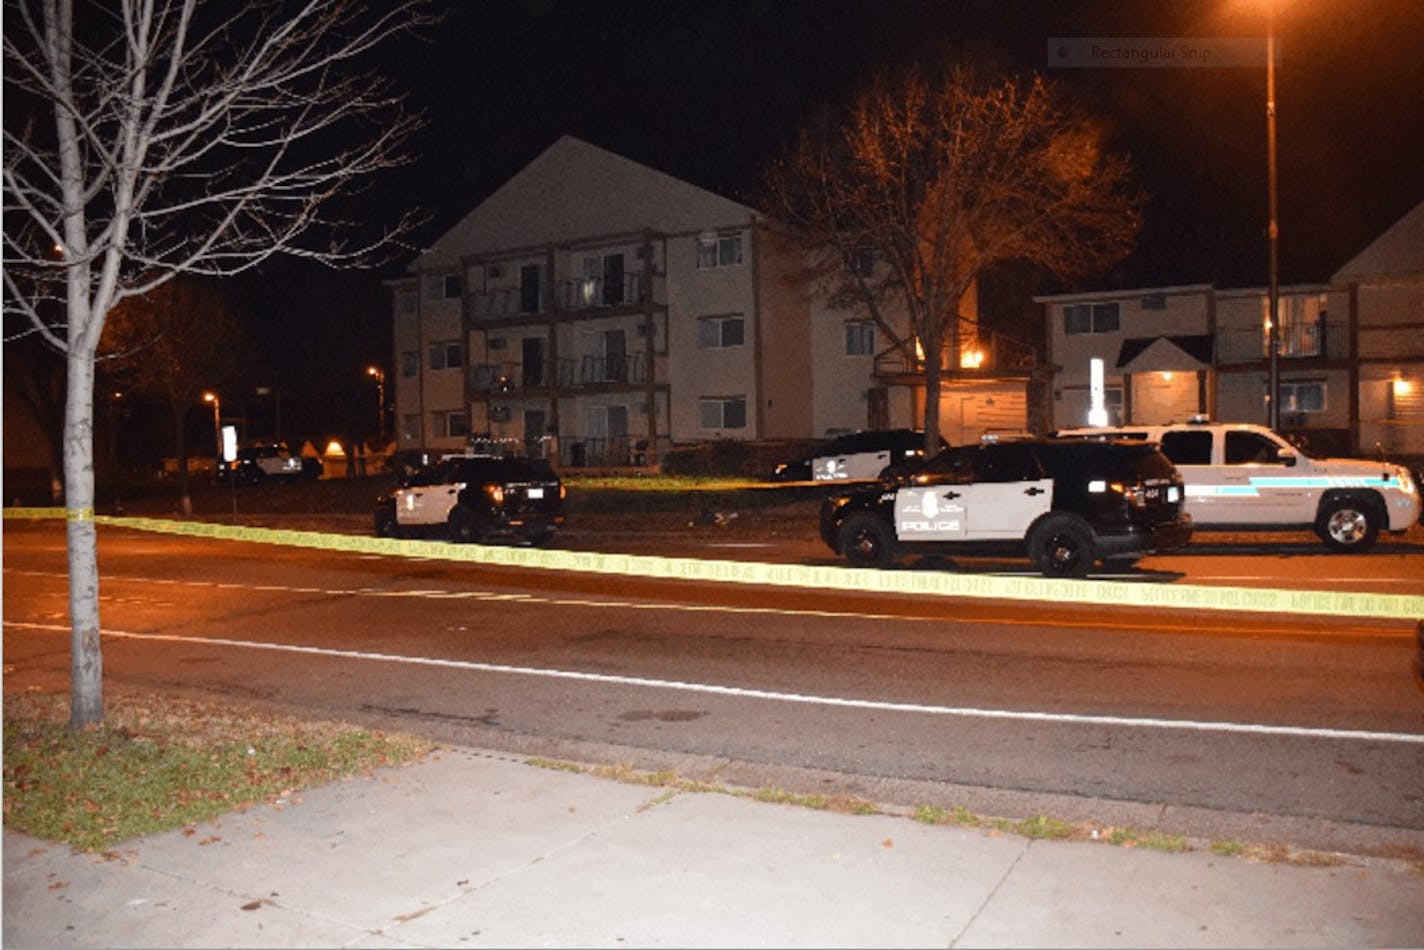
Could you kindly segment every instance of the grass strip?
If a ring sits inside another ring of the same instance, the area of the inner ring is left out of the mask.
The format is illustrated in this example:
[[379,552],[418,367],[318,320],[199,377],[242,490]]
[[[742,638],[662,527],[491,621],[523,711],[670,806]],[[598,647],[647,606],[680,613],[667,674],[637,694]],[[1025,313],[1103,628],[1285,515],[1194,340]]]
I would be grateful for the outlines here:
[[84,851],[103,851],[131,838],[186,827],[264,802],[279,808],[303,789],[417,760],[434,746],[414,736],[370,731],[344,723],[307,721],[231,704],[158,693],[109,692],[104,723],[78,730],[68,727],[68,695],[23,692],[4,695],[3,820],[7,827],[42,839],[67,843]]

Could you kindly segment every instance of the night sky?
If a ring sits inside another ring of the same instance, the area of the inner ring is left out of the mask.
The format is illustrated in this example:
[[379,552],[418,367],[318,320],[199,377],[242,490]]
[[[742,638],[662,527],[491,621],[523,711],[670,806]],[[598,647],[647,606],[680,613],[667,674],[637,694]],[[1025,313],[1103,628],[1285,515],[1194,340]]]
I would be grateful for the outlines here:
[[[419,162],[380,181],[365,205],[374,215],[413,203],[431,216],[415,243],[426,246],[562,135],[572,135],[728,197],[753,203],[765,164],[787,145],[805,115],[824,101],[843,99],[880,66],[951,50],[1020,74],[1038,71],[1107,121],[1116,147],[1130,155],[1149,200],[1137,251],[1110,273],[1072,288],[1039,281],[1015,287],[1020,296],[1062,290],[1213,282],[1224,287],[1262,286],[1267,282],[1265,68],[1048,69],[1049,37],[1263,37],[1265,0],[1086,0],[1052,3],[1003,0],[752,2],[595,2],[450,0],[444,22],[423,41],[404,40],[387,52],[384,67],[430,121],[418,144]],[[1417,41],[1424,32],[1424,4],[1413,0],[1276,0],[1281,59],[1277,72],[1281,282],[1327,282],[1331,273],[1424,197],[1424,62]],[[259,302],[269,326],[307,326],[356,361],[389,361],[389,324],[378,279],[401,272],[397,266],[374,274],[308,279],[288,270]]]

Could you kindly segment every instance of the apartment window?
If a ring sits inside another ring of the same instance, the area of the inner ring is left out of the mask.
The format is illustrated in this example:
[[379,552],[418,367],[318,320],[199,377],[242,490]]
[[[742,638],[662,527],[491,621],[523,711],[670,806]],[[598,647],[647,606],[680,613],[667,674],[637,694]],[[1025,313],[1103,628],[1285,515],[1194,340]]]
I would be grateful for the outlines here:
[[436,438],[461,438],[470,434],[469,414],[464,411],[446,411],[433,413],[433,420]]
[[849,356],[860,356],[873,355],[875,347],[875,326],[873,321],[850,321],[844,324],[845,340],[845,354]]
[[583,281],[581,289],[581,305],[586,306],[614,306],[626,303],[624,254],[620,253],[588,256],[583,259]]
[[1065,335],[1094,334],[1118,332],[1120,328],[1120,307],[1117,302],[1109,303],[1085,303],[1065,305],[1063,311]]
[[747,424],[746,400],[744,396],[716,397],[699,399],[700,425],[703,430],[731,429],[745,429]]
[[520,273],[520,313],[541,313],[542,305],[541,269],[536,263],[521,266]]
[[698,328],[698,348],[709,349],[739,347],[745,344],[745,335],[744,318],[739,316],[700,318]]
[[740,233],[721,235],[708,235],[699,237],[697,267],[701,269],[735,266],[742,264],[742,237]]
[[1324,381],[1310,381],[1288,382],[1281,381],[1279,385],[1280,390],[1281,408],[1282,413],[1314,413],[1323,412],[1326,407],[1326,385]]
[[450,368],[457,368],[463,365],[463,354],[458,341],[446,341],[429,344],[429,365],[431,370],[440,370]]
[[400,374],[402,378],[414,378],[418,376],[420,372],[420,359],[418,350],[403,351],[400,355]]
[[421,418],[419,414],[406,414],[401,416],[401,441],[418,443],[422,441],[421,426]]
[[459,274],[447,274],[427,277],[426,282],[426,297],[431,300],[454,299],[459,299],[461,295],[461,280]]

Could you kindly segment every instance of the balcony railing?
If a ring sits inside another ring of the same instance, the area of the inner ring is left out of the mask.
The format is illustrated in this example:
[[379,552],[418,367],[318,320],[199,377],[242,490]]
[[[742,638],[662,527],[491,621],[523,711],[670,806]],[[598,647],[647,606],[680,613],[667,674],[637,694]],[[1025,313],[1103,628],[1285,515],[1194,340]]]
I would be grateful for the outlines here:
[[[1345,327],[1322,319],[1313,323],[1283,326],[1279,332],[1280,354],[1281,359],[1344,359],[1348,357],[1348,341]],[[1259,328],[1242,329],[1219,328],[1217,332],[1217,363],[1224,364],[1262,361],[1269,358],[1269,342],[1266,330]]]
[[[941,366],[946,376],[958,373],[975,374],[1032,370],[1037,361],[1036,351],[1030,346],[998,333],[991,332],[986,343],[965,342],[962,346],[964,354],[976,352],[982,355],[976,365],[955,365],[949,349],[942,351]],[[923,358],[911,359],[897,346],[875,355],[874,372],[877,376],[889,376],[923,373],[925,366]]]
[[[602,357],[590,356],[557,360],[556,385],[563,390],[599,386],[630,384],[637,385],[647,382],[647,361],[645,353],[635,353],[617,357]],[[470,390],[477,393],[507,393],[546,389],[550,382],[550,367],[528,367],[515,363],[485,363],[470,367]]]
[[628,436],[600,438],[579,438],[567,437],[561,440],[560,461],[562,465],[572,467],[617,468],[646,465],[648,457],[647,440]]
[[[566,312],[630,306],[644,302],[648,283],[644,272],[627,272],[617,279],[601,278],[580,278],[559,281],[556,286],[556,301],[559,309]],[[538,301],[528,300],[518,287],[475,292],[469,296],[470,315],[477,321],[532,316],[549,311],[549,302],[542,293]]]
[[606,357],[588,356],[559,360],[558,373],[558,386],[565,388],[574,388],[603,385],[640,384],[647,381],[646,369],[647,365],[646,354],[634,353],[616,357]]

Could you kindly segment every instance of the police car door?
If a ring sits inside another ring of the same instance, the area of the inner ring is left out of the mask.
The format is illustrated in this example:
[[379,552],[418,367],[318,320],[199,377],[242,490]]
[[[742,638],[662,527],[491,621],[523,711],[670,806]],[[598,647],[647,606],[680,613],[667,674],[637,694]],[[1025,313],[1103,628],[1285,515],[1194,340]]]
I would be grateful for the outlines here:
[[1009,443],[967,447],[942,454],[930,468],[940,469],[940,462],[952,457],[956,461],[942,483],[902,488],[897,494],[895,508],[897,532],[901,541],[1022,539],[1032,521],[1052,506],[1052,479],[1044,475],[1029,445]]
[[1024,538],[1030,526],[1038,517],[1052,508],[1053,480],[1044,472],[1031,444],[1010,442],[984,446],[976,465],[975,481],[967,500],[968,539],[973,540],[1018,540]]
[[422,472],[412,478],[408,486],[399,490],[395,495],[397,523],[404,525],[435,525],[444,523],[457,500],[460,486],[455,480],[458,474],[449,463],[442,463],[434,469]]
[[1295,473],[1296,453],[1289,445],[1258,431],[1226,429],[1223,434],[1222,482],[1229,490],[1221,507],[1229,512],[1228,522],[1242,524],[1279,524],[1310,521],[1313,516],[1313,497],[1308,485],[1309,478]]

